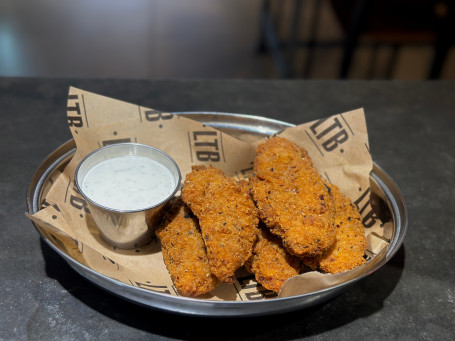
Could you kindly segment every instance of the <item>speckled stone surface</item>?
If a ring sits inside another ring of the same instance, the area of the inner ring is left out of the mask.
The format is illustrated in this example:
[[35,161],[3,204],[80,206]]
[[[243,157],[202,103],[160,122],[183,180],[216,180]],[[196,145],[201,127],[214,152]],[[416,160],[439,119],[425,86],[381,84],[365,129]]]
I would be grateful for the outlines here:
[[[301,339],[330,340],[334,339],[403,340],[452,340],[455,332],[455,223],[455,82],[317,81],[265,81],[221,80],[217,81],[139,80],[23,79],[0,78],[1,147],[0,188],[1,192],[0,263],[0,340],[86,340],[196,339],[290,340]],[[297,124],[360,107],[365,109],[373,158],[398,184],[406,200],[409,217],[408,233],[403,246],[389,263],[336,298],[311,308],[273,316],[236,319],[215,319],[176,315],[139,306],[110,294],[81,277],[57,254],[44,243],[30,221],[25,216],[25,193],[32,174],[44,158],[71,136],[66,124],[66,98],[69,85],[108,96],[165,111],[217,111],[259,115]]]

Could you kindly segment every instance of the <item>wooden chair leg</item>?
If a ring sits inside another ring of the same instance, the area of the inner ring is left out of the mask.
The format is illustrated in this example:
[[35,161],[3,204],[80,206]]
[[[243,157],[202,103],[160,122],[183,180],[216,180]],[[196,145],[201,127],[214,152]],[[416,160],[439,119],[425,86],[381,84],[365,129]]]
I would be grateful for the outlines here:
[[346,79],[348,75],[351,64],[354,51],[357,46],[358,40],[359,35],[363,27],[365,20],[365,15],[367,11],[368,7],[368,0],[358,0],[354,10],[350,25],[345,39],[343,57],[342,59],[339,77],[342,79]]
[[434,55],[432,63],[428,77],[430,79],[436,79],[440,78],[444,63],[446,59],[450,47],[454,44],[455,40],[453,33],[455,29],[455,6],[450,2],[445,3],[447,11],[444,16],[439,25],[438,30],[438,36],[434,46]]

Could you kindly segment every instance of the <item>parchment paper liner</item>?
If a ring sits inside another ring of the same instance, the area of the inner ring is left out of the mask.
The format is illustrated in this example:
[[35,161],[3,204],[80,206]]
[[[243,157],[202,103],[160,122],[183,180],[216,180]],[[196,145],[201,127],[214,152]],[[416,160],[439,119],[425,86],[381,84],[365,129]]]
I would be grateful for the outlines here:
[[[81,159],[90,152],[107,144],[123,142],[136,142],[154,146],[168,153],[179,165],[183,178],[193,164],[206,164],[222,169],[226,174],[240,180],[251,175],[256,146],[263,141],[246,142],[182,116],[170,114],[109,98],[71,87],[69,91],[67,112],[68,124],[77,146],[75,154],[62,173],[52,179],[52,186],[43,202],[43,209],[33,215],[26,214],[49,239],[56,241],[57,246],[83,264],[104,275],[134,286],[178,296],[162,259],[159,242],[156,238],[147,246],[134,250],[115,250],[101,239],[85,202],[74,185],[74,172]],[[335,184],[359,206],[367,237],[368,249],[366,253],[368,262],[362,267],[340,274],[334,275],[309,272],[291,279],[283,286],[280,297],[293,296],[327,288],[344,282],[364,272],[364,267],[369,268],[376,255],[383,252],[388,244],[385,240],[383,226],[372,210],[370,203],[369,175],[372,168],[372,160],[369,150],[367,129],[363,109],[358,109],[286,129],[278,134],[306,148],[320,174],[330,182]],[[264,299],[277,296],[255,282],[254,276],[240,268],[235,285],[223,284],[209,294],[199,297],[205,299],[234,301]]]

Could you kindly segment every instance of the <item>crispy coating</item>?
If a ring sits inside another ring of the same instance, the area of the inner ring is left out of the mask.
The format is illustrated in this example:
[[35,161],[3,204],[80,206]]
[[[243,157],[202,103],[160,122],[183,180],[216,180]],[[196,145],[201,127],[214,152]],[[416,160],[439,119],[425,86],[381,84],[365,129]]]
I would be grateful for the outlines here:
[[300,266],[300,259],[286,252],[279,237],[275,236],[265,229],[260,229],[258,239],[253,248],[253,254],[249,261],[246,264],[247,270],[255,274],[256,280],[266,288],[275,292],[278,294],[286,280],[299,274]]
[[331,189],[331,196],[333,200],[334,212],[333,224],[336,228],[336,233],[337,241],[324,255],[312,259],[308,258],[304,259],[304,264],[315,270],[319,269],[324,272],[331,273],[337,273],[352,269],[365,263],[364,255],[366,248],[366,242],[364,230],[358,209],[349,198],[342,194],[337,186],[333,185],[329,185]]
[[251,196],[251,189],[249,181],[245,180],[241,180],[238,182],[241,187],[244,192]]
[[211,273],[205,246],[199,229],[197,220],[191,212],[181,200],[176,200],[173,204],[170,209],[166,211],[164,224],[157,229],[156,234],[161,240],[163,258],[174,284],[180,294],[184,296],[195,297],[213,290],[219,283],[216,277]]
[[335,229],[332,223],[332,212],[328,205],[329,196],[328,189],[323,183],[306,150],[286,139],[279,137],[273,137],[258,146],[254,166],[255,176],[251,178],[252,193],[259,210],[259,216],[273,233],[281,237],[284,245],[290,253],[299,256],[309,256],[314,257],[327,251],[336,242]]
[[187,175],[182,188],[182,199],[198,218],[204,241],[207,249],[210,268],[221,282],[233,283],[235,279],[235,271],[249,259],[252,253],[252,248],[257,236],[258,230],[257,226],[259,221],[256,208],[252,199],[246,190],[247,186],[242,186],[233,179],[228,177],[220,170],[212,167],[197,166]]

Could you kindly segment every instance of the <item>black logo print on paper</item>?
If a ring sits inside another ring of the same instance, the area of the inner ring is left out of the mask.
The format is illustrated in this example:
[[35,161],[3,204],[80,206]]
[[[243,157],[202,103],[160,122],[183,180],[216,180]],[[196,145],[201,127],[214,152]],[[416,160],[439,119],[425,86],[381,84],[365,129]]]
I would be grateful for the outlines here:
[[[159,122],[164,121],[171,120],[174,118],[174,114],[162,112],[155,110],[146,110],[143,112],[141,111],[141,107],[139,107],[140,120],[141,124],[143,122]],[[160,123],[159,127],[161,128],[162,126]]]
[[194,131],[188,133],[188,137],[190,149],[191,157],[191,161],[194,162],[194,158],[200,162],[213,162],[217,163],[221,161],[226,162],[224,155],[223,147],[222,142],[222,136],[221,132],[215,131]]
[[345,151],[340,146],[349,140],[348,130],[352,135],[354,134],[349,125],[342,115],[339,116],[330,118],[325,118],[317,121],[310,126],[310,130],[306,132],[308,136],[322,155],[323,157],[325,152],[331,152],[338,149],[341,153]]
[[[84,126],[84,118],[85,120],[85,124],[88,129],[89,124],[85,110],[85,105],[84,96],[79,97],[79,95],[69,95],[68,98],[67,115],[68,123],[69,127],[73,127],[80,128]],[[82,108],[84,109],[83,111],[84,115],[82,115]]]
[[[357,206],[362,217],[362,224],[367,228],[371,228],[376,222],[377,218],[370,204],[370,188],[365,189],[360,195],[354,202]],[[359,192],[363,190],[359,188]]]
[[[275,297],[278,295],[272,291],[265,288],[254,280],[255,279],[254,275],[247,275],[249,276],[244,276],[237,278],[238,284],[240,284],[240,290],[243,290],[242,295],[247,300],[260,300],[266,298]],[[235,285],[237,286],[237,282]]]

